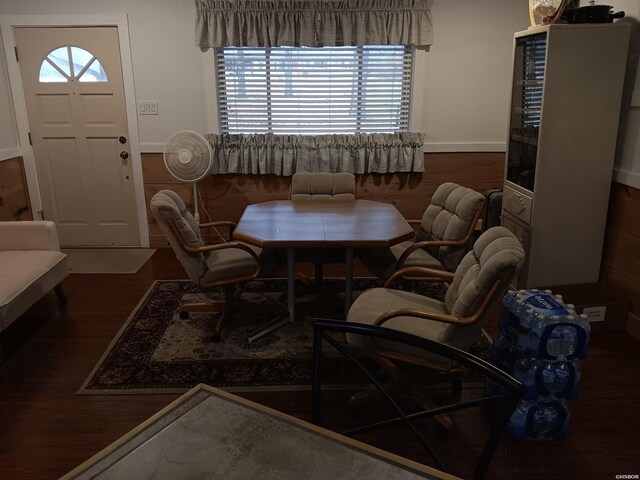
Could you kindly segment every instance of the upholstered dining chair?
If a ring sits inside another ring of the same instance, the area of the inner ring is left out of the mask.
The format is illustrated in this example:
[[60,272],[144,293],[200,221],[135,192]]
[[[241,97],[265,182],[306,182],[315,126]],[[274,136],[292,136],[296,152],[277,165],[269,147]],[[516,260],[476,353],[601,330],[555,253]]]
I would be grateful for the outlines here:
[[[460,263],[454,273],[422,267],[404,267],[393,274],[382,288],[376,288],[365,291],[355,300],[347,316],[347,321],[361,324],[374,325],[400,331],[467,351],[481,331],[494,306],[500,301],[517,271],[524,262],[525,255],[521,242],[505,227],[493,227],[481,235]],[[458,388],[463,372],[455,365],[436,356],[429,356],[383,340],[368,341],[362,336],[347,334],[347,342],[353,346],[372,350],[375,359],[398,383],[406,385],[420,402],[428,402],[418,381],[407,381],[405,366],[421,366],[428,372],[428,385],[448,381]],[[407,291],[388,288],[391,283],[402,275],[423,275],[449,284],[443,301]],[[367,396],[362,394],[351,399],[354,404]],[[447,427],[451,425],[446,417],[442,423]]]
[[271,266],[268,260],[265,261],[263,252],[260,248],[233,241],[206,246],[201,236],[201,227],[229,227],[231,231],[236,224],[226,221],[198,224],[179,195],[170,190],[162,190],[154,195],[150,202],[151,211],[191,281],[203,289],[223,287],[225,296],[224,302],[216,302],[209,304],[185,304],[180,306],[180,314],[183,319],[190,312],[219,312],[212,340],[219,341],[226,321],[230,314],[233,302],[234,288],[237,284],[250,280],[258,276],[266,265]]
[[[301,200],[356,200],[355,177],[352,173],[343,172],[335,173],[322,172],[318,173],[298,172],[293,175],[290,190],[290,200],[294,201]],[[345,263],[345,250],[323,249],[301,250],[296,252],[296,261],[303,263],[315,263],[315,283],[319,284],[323,277],[323,265],[327,263]]]
[[344,172],[334,173],[322,172],[318,173],[298,172],[293,175],[291,184],[290,195],[290,200],[353,200],[356,198],[355,182],[355,176],[351,173]]
[[467,251],[484,203],[485,196],[467,187],[448,182],[439,186],[433,196],[420,221],[409,219],[409,223],[419,225],[413,240],[403,242],[388,248],[360,249],[358,255],[365,267],[380,278],[387,279],[397,270],[404,267],[417,266],[453,272]]

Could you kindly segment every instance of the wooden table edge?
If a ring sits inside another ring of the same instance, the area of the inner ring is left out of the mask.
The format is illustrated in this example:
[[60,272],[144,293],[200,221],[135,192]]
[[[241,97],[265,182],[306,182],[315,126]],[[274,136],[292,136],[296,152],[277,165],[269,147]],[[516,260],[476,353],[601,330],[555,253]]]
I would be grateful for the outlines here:
[[[183,394],[168,405],[91,457],[60,478],[60,480],[72,480],[89,469],[134,438],[142,432],[199,394],[204,392],[224,399],[294,425],[298,427],[318,434],[342,444],[348,447],[419,474],[429,475],[440,480],[460,480],[460,478],[400,456],[369,445],[284,413],[205,384],[201,383]],[[116,459],[113,463],[115,463],[120,459]]]

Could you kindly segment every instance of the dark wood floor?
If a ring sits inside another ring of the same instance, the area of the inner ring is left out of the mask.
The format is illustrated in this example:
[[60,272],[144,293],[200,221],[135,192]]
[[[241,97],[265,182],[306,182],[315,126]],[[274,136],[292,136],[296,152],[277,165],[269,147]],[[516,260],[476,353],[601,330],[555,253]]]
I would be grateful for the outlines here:
[[[75,393],[141,297],[155,279],[184,278],[184,273],[168,250],[160,251],[135,275],[70,275],[63,284],[69,298],[67,311],[60,311],[53,293],[47,296],[24,315],[15,326],[2,334],[5,348],[20,343],[19,347],[0,368],[0,479],[42,479],[59,477],[171,402],[178,395],[143,395],[79,396]],[[493,460],[488,478],[504,479],[577,478],[613,479],[616,474],[640,474],[640,416],[638,412],[640,361],[640,345],[626,333],[593,335],[588,358],[583,363],[583,375],[579,397],[571,402],[571,419],[568,438],[562,441],[539,443],[521,443],[504,438]],[[434,441],[455,474],[468,475],[487,425],[483,412],[475,411],[457,419],[455,431],[446,439],[439,438]],[[252,392],[243,396],[304,419],[310,419],[310,397],[308,392]],[[371,434],[365,440],[419,461],[426,461],[424,454],[415,444],[410,434],[400,428],[381,434]],[[351,422],[345,409],[346,393],[336,393],[326,399],[325,415],[332,425]]]

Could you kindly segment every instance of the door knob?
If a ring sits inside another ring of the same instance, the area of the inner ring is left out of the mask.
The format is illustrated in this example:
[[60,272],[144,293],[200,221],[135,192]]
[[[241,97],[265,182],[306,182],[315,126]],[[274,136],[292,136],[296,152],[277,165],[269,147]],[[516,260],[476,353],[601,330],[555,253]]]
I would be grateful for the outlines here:
[[118,136],[120,137],[118,139],[120,144],[125,144],[127,141],[126,137],[122,136]]
[[123,159],[127,159],[129,157],[129,153],[126,151],[122,151],[120,154],[120,158]]

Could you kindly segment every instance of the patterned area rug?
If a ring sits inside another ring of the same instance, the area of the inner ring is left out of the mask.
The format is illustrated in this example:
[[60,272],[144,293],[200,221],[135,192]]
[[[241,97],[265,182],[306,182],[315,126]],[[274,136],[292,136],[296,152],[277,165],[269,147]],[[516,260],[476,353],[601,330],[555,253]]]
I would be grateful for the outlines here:
[[[340,318],[344,303],[340,293],[309,293],[296,296],[297,321],[251,343],[247,341],[248,334],[279,313],[274,304],[286,289],[286,279],[259,279],[244,285],[240,302],[229,320],[221,342],[210,342],[213,329],[211,314],[191,314],[187,320],[179,318],[178,307],[183,303],[222,299],[222,291],[203,292],[187,280],[156,281],[130,316],[78,393],[85,394],[108,394],[181,392],[200,383],[235,391],[263,389],[291,390],[311,387],[312,323],[314,318]],[[323,384],[339,388],[367,383],[331,346],[323,348],[324,360]],[[362,291],[380,285],[376,279],[354,279],[354,298]],[[490,348],[489,341],[480,336],[471,351],[482,358],[487,358]],[[422,293],[441,299],[445,289],[440,285],[433,284],[424,286]],[[343,281],[334,281],[327,284],[336,292],[343,292]]]

